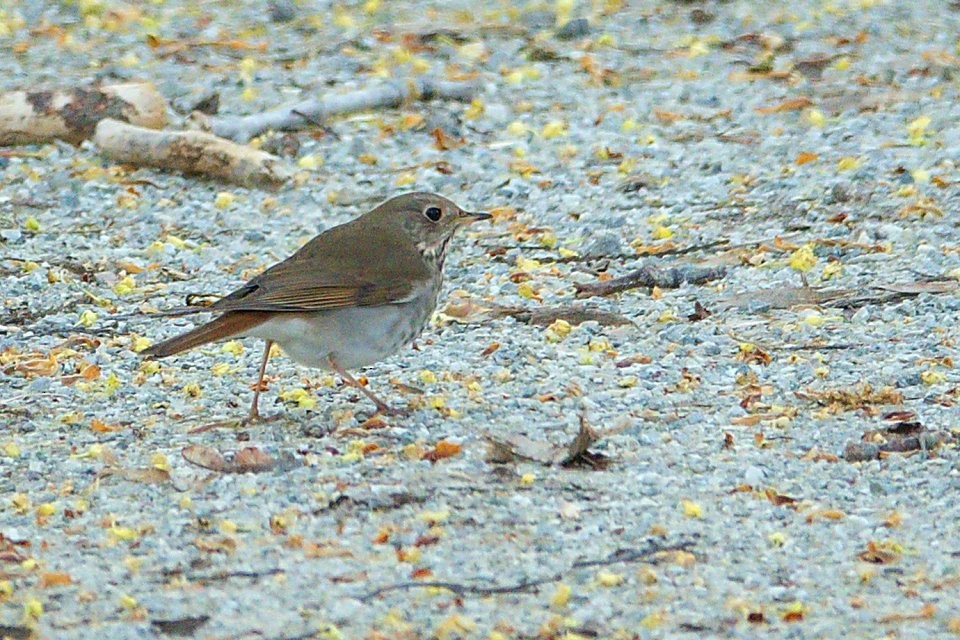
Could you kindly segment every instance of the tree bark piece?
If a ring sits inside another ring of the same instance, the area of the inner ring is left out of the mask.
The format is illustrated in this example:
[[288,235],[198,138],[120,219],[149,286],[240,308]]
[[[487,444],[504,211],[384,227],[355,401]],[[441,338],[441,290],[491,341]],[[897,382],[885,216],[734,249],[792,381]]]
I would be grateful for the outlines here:
[[244,186],[277,186],[291,177],[292,171],[282,159],[262,151],[226,140],[205,132],[193,131],[158,131],[134,126],[112,119],[105,119],[97,125],[93,141],[105,155],[113,160],[141,166],[148,166],[217,178]]
[[58,139],[77,144],[92,136],[98,123],[107,117],[150,128],[162,128],[166,123],[166,102],[151,83],[140,82],[101,86],[96,88],[75,88],[68,90],[17,91],[0,93],[0,146],[43,143]]
[[313,126],[333,116],[378,108],[395,107],[412,100],[428,100],[436,98],[463,101],[472,99],[478,88],[472,83],[439,80],[426,77],[388,81],[370,87],[349,92],[308,99],[261,113],[245,116],[206,117],[196,113],[192,115],[198,127],[237,142],[244,142],[268,130],[285,131],[297,130]]

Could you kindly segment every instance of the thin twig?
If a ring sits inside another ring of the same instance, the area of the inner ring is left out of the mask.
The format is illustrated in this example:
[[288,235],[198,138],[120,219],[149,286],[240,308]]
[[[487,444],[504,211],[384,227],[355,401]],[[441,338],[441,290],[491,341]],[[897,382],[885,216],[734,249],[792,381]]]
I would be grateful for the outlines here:
[[673,545],[663,545],[654,540],[645,547],[638,549],[620,549],[603,559],[585,560],[574,562],[569,569],[552,575],[507,585],[492,585],[488,586],[442,581],[416,581],[391,584],[358,596],[358,600],[365,603],[380,595],[393,591],[403,591],[422,588],[444,588],[459,596],[468,595],[484,596],[508,593],[521,593],[528,592],[542,585],[560,581],[570,570],[588,567],[603,566],[622,563],[652,560],[656,554],[674,551],[686,551],[696,544],[694,540],[683,540]]
[[471,83],[448,81],[424,77],[389,81],[366,88],[340,94],[331,94],[303,100],[294,104],[279,107],[260,113],[247,116],[219,116],[200,119],[201,126],[209,126],[210,130],[218,136],[243,143],[267,130],[282,131],[297,130],[314,123],[323,121],[333,116],[380,108],[396,107],[410,100],[427,100],[438,98],[463,101],[471,99],[476,94],[477,86]]
[[575,283],[576,297],[581,298],[595,296],[604,296],[636,288],[650,288],[657,287],[663,289],[680,287],[683,283],[698,284],[722,278],[726,275],[726,267],[702,267],[686,266],[662,269],[650,265],[646,265],[636,270],[631,272],[624,276],[607,281],[582,284]]

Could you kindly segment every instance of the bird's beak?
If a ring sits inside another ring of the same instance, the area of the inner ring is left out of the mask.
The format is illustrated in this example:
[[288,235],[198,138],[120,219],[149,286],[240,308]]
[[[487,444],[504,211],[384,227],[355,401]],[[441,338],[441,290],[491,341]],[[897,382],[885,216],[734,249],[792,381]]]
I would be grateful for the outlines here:
[[492,218],[491,214],[484,212],[470,212],[461,210],[458,222],[465,225],[478,221],[487,220]]

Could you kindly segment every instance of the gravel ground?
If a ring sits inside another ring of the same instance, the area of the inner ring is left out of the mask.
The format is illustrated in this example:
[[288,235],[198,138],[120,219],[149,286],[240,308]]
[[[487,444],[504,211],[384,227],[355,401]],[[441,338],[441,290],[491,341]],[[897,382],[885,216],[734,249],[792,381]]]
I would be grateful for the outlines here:
[[[860,462],[843,459],[844,445],[893,423],[916,423],[946,439],[957,429],[957,292],[949,286],[913,285],[906,295],[875,295],[846,306],[784,305],[783,296],[802,284],[867,292],[873,287],[960,276],[957,48],[960,11],[938,1],[642,2],[491,4],[347,3],[209,3],[11,2],[0,11],[0,86],[6,89],[149,78],[181,113],[216,91],[223,113],[254,113],[309,92],[339,91],[421,71],[480,82],[475,103],[420,103],[335,120],[324,135],[304,131],[291,138],[299,183],[271,193],[108,164],[90,147],[59,144],[0,152],[0,266],[4,307],[0,321],[0,621],[7,636],[142,638],[176,632],[206,638],[449,638],[944,637],[960,633],[958,459],[954,446]],[[225,293],[323,228],[348,220],[390,195],[410,189],[438,190],[467,208],[495,210],[496,221],[460,239],[448,263],[444,310],[412,348],[364,372],[373,388],[415,411],[371,429],[367,402],[334,378],[275,358],[261,407],[280,419],[265,425],[190,433],[197,426],[245,413],[261,347],[254,341],[210,346],[151,366],[134,352],[189,325],[185,319],[148,319],[134,312],[180,305],[189,293]],[[630,318],[632,325],[534,325],[481,312],[492,303],[534,308],[574,304],[574,284],[624,274],[642,264],[727,266],[727,276],[713,283],[576,301]],[[580,413],[596,428],[630,425],[594,446],[594,466],[550,467],[534,462],[491,464],[483,434],[564,443],[575,434]],[[210,473],[180,456],[188,445],[229,452],[253,446],[282,462],[262,474]],[[418,581],[458,583],[461,589],[409,586],[370,595],[376,589]],[[430,132],[439,127],[462,146],[441,151]],[[713,314],[691,322],[695,300]],[[441,460],[420,459],[440,441]]]

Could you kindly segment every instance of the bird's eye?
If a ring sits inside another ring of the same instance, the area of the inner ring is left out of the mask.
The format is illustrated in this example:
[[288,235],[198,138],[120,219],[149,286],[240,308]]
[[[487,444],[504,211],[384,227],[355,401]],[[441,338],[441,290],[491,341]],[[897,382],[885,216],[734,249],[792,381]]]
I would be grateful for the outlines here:
[[442,216],[442,210],[438,207],[432,206],[425,209],[424,214],[428,219],[434,222],[439,221]]

